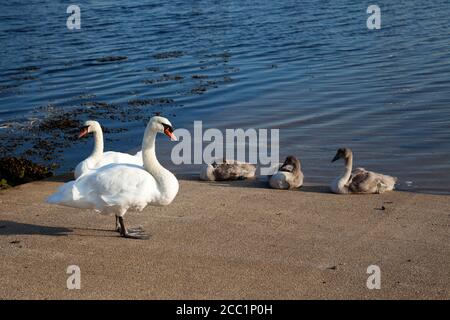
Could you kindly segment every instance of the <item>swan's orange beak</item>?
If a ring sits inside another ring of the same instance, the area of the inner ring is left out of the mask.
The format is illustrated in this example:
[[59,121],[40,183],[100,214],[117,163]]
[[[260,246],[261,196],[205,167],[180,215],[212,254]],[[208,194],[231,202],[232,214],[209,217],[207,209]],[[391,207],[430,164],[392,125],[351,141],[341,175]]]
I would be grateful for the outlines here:
[[82,138],[84,136],[88,134],[88,128],[90,127],[86,126],[81,128],[79,133],[78,138]]
[[176,136],[172,133],[174,132],[171,132],[170,127],[169,129],[168,127],[164,129],[164,134],[168,136],[172,141],[176,141],[178,140]]

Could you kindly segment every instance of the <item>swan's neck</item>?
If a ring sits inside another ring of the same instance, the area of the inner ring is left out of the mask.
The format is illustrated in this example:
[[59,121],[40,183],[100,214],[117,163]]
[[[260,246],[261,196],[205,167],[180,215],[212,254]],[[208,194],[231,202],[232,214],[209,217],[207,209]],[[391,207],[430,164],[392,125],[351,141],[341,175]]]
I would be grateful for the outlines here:
[[103,135],[102,131],[100,128],[96,128],[94,131],[93,136],[94,134],[94,148],[92,153],[90,156],[90,158],[99,159],[102,157],[104,148]]
[[150,129],[147,129],[143,140],[142,151],[143,163],[145,170],[149,172],[155,179],[158,185],[162,197],[161,201],[170,203],[178,192],[178,182],[174,175],[168,170],[163,167],[156,158],[155,143],[157,133]]
[[353,157],[351,153],[349,157],[345,159],[345,170],[341,176],[339,180],[339,184],[341,187],[346,185],[350,178],[352,171],[353,161]]

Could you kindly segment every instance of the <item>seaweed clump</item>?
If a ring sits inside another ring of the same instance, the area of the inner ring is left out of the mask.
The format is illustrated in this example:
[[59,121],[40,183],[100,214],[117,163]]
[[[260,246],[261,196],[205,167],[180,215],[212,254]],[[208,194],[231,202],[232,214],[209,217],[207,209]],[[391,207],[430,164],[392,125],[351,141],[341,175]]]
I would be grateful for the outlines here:
[[126,60],[129,58],[126,56],[105,56],[107,57],[103,57],[96,59],[97,62],[102,63],[113,62]]
[[168,52],[163,52],[154,54],[153,57],[155,59],[165,59],[176,58],[180,57],[184,55],[184,52],[182,51],[170,51]]
[[136,106],[155,105],[162,105],[173,104],[174,102],[174,100],[169,98],[159,98],[155,99],[137,99],[128,101],[128,104],[132,106]]
[[51,130],[59,129],[60,130],[65,130],[70,129],[79,128],[81,123],[79,120],[75,120],[68,118],[63,115],[58,115],[60,116],[54,116],[46,119],[40,124],[39,128],[46,131]]
[[4,189],[21,184],[43,179],[49,177],[53,175],[49,168],[38,164],[36,164],[29,160],[23,158],[9,157],[5,157],[0,159],[0,189]]

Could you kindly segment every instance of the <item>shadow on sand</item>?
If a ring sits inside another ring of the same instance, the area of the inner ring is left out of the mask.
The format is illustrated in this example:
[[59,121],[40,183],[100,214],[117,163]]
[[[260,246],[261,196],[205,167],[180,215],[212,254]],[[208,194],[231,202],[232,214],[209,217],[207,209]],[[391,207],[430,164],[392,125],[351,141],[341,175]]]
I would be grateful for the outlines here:
[[39,235],[62,236],[66,236],[74,230],[66,228],[60,227],[54,227],[37,225],[31,224],[21,223],[13,221],[0,220],[0,236],[9,235]]
[[197,181],[207,184],[212,187],[218,186],[223,187],[247,188],[266,189],[270,189],[279,192],[285,191],[296,192],[326,193],[330,193],[329,187],[321,185],[305,185],[300,188],[291,190],[279,190],[271,189],[268,184],[268,180],[260,178],[252,179],[241,180],[227,181],[202,181],[197,177],[182,176],[184,177],[179,177],[180,180]]

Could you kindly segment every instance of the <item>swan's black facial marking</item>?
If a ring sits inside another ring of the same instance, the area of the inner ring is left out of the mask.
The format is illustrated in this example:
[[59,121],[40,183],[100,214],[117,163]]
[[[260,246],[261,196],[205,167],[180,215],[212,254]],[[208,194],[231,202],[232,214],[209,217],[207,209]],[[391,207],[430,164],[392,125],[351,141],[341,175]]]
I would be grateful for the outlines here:
[[82,126],[80,129],[80,131],[78,137],[81,138],[87,135],[88,135],[89,131],[89,127],[91,126],[87,125],[89,126]]
[[300,167],[300,163],[298,159],[294,156],[288,156],[282,166],[280,167],[279,171],[292,172],[299,169]]
[[164,131],[168,131],[169,133],[173,133],[174,129],[173,131],[173,127],[167,124],[163,123],[160,123],[163,125],[164,129]]
[[173,127],[170,125],[162,122],[158,122],[163,126],[163,133],[167,136],[173,141],[177,141],[177,139],[173,132],[174,132]]
[[344,159],[348,157],[350,154],[350,150],[346,148],[339,148],[335,156],[332,161],[333,162],[334,162],[340,159],[344,158]]
[[338,149],[336,153],[334,158],[333,158],[331,162],[334,162],[344,157],[345,153],[344,149],[343,148],[339,148],[341,149]]

